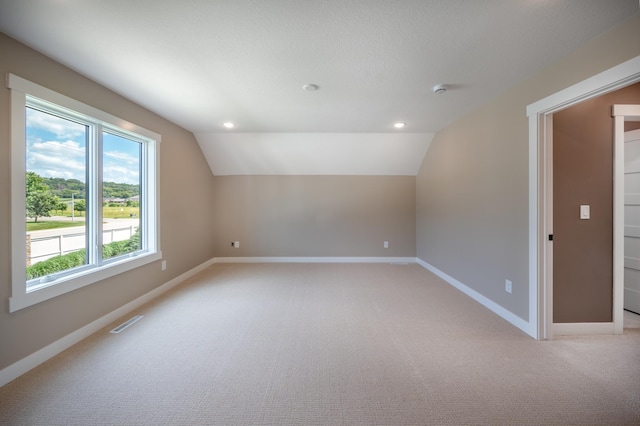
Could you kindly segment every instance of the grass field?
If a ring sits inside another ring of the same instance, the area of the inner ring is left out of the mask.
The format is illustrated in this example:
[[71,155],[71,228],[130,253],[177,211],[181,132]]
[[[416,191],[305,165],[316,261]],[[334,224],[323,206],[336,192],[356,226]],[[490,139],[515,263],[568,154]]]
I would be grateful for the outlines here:
[[45,219],[43,220],[42,218],[37,222],[30,221],[26,222],[26,231],[34,231],[50,229],[64,228],[80,226],[84,226],[85,222],[54,221],[48,221]]
[[[112,207],[105,206],[103,209],[103,218],[126,218],[139,217],[140,207],[128,207],[126,206]],[[52,211],[51,214],[56,215],[71,217],[72,216],[70,207],[65,211]],[[85,212],[79,212],[75,211],[75,217],[85,217]]]
[[140,207],[129,207],[123,206],[121,207],[103,207],[103,218],[124,218],[139,217],[139,213]]
[[[60,221],[50,220],[46,217],[40,217],[37,222],[31,221],[27,221],[26,226],[26,231],[34,231],[70,227],[83,226],[85,222],[83,221],[74,222],[68,221]],[[124,206],[120,207],[105,207],[103,209],[103,218],[107,219],[138,218],[140,209],[139,207],[128,207]],[[51,211],[51,215],[68,217],[71,218],[72,216],[70,207],[65,211]],[[78,212],[76,211],[74,216],[77,218],[84,218],[86,212]]]

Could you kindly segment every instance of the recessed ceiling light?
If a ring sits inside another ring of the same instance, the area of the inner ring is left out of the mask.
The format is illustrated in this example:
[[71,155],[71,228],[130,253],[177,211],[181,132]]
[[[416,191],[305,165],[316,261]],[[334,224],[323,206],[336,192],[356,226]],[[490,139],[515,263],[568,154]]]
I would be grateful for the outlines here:
[[234,128],[235,126],[236,125],[232,122],[224,122],[223,125],[225,128],[230,129]]
[[400,129],[406,126],[406,123],[404,122],[398,122],[394,124],[394,127],[398,129]]
[[303,85],[303,90],[310,92],[315,91],[319,89],[319,86],[315,84],[307,84]]

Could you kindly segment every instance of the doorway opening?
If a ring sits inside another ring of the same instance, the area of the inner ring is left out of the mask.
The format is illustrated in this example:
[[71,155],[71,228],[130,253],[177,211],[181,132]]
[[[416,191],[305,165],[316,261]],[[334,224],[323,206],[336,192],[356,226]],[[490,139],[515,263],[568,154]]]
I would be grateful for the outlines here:
[[[536,338],[543,340],[552,339],[554,334],[606,334],[622,333],[622,302],[619,270],[624,261],[620,248],[622,231],[614,228],[614,237],[619,234],[614,245],[614,275],[613,320],[609,322],[579,323],[568,323],[559,328],[553,324],[553,186],[553,154],[552,150],[553,136],[553,114],[589,99],[595,98],[625,87],[640,81],[640,55],[602,73],[574,85],[528,106],[527,113],[529,120],[529,235],[530,322],[537,324]],[[614,188],[614,194],[620,205],[620,195],[619,188]],[[615,159],[621,160],[620,152],[616,152]],[[613,214],[621,215],[620,210]],[[621,118],[622,126],[625,118]]]

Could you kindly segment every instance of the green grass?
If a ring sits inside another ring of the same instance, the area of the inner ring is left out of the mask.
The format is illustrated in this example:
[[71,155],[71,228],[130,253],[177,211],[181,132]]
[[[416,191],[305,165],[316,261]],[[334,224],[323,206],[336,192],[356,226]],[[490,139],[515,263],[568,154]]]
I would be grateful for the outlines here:
[[140,209],[139,207],[128,207],[124,206],[120,207],[112,207],[104,206],[103,209],[103,218],[129,218],[133,217],[138,218]]
[[[125,206],[113,207],[103,206],[103,218],[131,218],[133,217],[137,218],[139,217],[140,209],[139,207],[129,207]],[[58,215],[68,217],[72,217],[71,211],[70,207],[65,211],[59,211],[55,210],[51,211],[51,215]],[[75,211],[75,217],[84,217],[86,212],[79,212]]]
[[80,222],[60,221],[48,221],[40,219],[38,222],[31,222],[33,221],[26,222],[26,231],[35,231],[51,229],[64,228],[82,226],[86,225],[84,221]]

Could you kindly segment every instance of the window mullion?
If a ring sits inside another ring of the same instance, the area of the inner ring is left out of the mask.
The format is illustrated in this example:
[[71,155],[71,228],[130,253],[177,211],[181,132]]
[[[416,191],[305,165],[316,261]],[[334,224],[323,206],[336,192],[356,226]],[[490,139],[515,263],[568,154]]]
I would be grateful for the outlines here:
[[[11,90],[11,183],[12,265],[13,270],[9,311],[13,312],[161,259],[159,227],[157,166],[158,162],[160,135],[9,73],[6,86]],[[57,251],[51,252],[48,235],[26,236],[26,213],[45,218],[49,212],[70,217],[70,222],[81,222],[84,211],[84,230],[69,223],[62,233],[53,235]],[[130,201],[133,212],[127,211],[128,218],[126,227],[113,230],[113,235],[104,236],[103,221],[124,217],[112,208],[105,211],[103,201],[112,197],[117,204]],[[130,226],[133,235],[124,243],[124,233]],[[50,258],[28,264],[28,260],[46,257]],[[134,205],[133,191],[140,196]],[[31,268],[42,262],[44,267]],[[85,252],[86,256],[78,256],[79,252]],[[70,255],[63,260],[56,257]],[[128,194],[121,198],[116,194]],[[58,203],[52,209],[57,196]]]
[[89,264],[94,265],[100,265],[102,257],[102,217],[101,190],[102,186],[101,167],[101,148],[102,142],[100,126],[94,123],[90,125],[90,139],[88,145],[88,181],[89,187],[87,199],[87,216],[88,226],[87,253],[89,257]]

